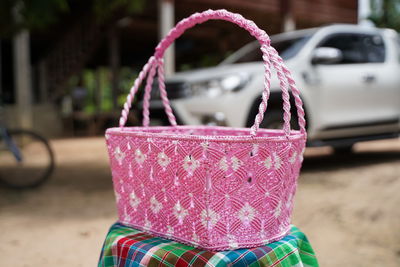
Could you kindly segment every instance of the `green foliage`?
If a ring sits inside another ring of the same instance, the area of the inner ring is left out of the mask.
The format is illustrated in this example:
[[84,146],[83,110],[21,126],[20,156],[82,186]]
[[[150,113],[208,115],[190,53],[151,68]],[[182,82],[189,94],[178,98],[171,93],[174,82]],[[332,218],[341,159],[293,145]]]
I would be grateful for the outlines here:
[[[42,29],[57,21],[57,20],[61,14],[75,11],[70,9],[70,5],[68,0],[0,0],[0,36],[9,36],[23,28],[31,30],[34,29]],[[91,1],[84,0],[89,3],[88,5],[99,20],[104,20],[110,17],[115,11],[121,11],[125,14],[129,15],[142,10],[145,2],[144,0],[89,0]]]
[[372,22],[374,22],[377,27],[390,28],[394,29],[400,33],[400,0],[379,0],[381,1],[371,0],[371,8],[372,12],[369,18]]
[[58,14],[69,11],[67,0],[21,0],[17,1],[13,0],[0,0],[0,34],[3,36],[7,36],[11,35],[22,28],[35,29],[44,27],[56,21]]
[[124,9],[124,11],[128,14],[133,14],[143,9],[145,1],[143,0],[94,0],[93,3],[93,10],[96,15],[98,19],[102,20],[106,19],[110,16],[111,16],[114,11]]
[[125,96],[129,93],[131,88],[135,81],[138,74],[130,68],[128,67],[121,67],[119,71],[119,84],[120,92]]
[[[79,86],[86,88],[88,94],[85,101],[84,111],[88,114],[92,114],[98,111],[103,112],[108,112],[113,110],[112,97],[111,73],[108,67],[102,67],[96,70],[86,69],[81,73],[81,76],[75,75],[69,81],[69,87],[71,91],[76,87]],[[122,107],[138,73],[128,67],[122,67],[119,72],[119,83],[120,93],[118,97],[118,104]],[[96,91],[96,78],[99,78],[100,96],[100,107],[96,107],[95,99]],[[81,78],[83,84],[79,84]]]

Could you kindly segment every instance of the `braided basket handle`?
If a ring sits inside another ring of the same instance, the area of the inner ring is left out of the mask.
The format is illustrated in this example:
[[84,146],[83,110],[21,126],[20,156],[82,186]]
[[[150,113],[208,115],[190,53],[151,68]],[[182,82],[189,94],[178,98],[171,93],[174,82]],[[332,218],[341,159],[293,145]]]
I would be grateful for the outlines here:
[[284,124],[283,129],[287,137],[290,133],[290,105],[288,87],[289,85],[294,96],[298,114],[300,129],[301,133],[305,133],[305,128],[304,111],[302,107],[302,102],[299,96],[299,92],[294,82],[288,69],[284,66],[283,61],[275,50],[270,45],[270,41],[269,36],[252,21],[246,19],[239,14],[232,13],[225,10],[208,10],[201,13],[196,13],[180,21],[157,46],[155,54],[144,67],[140,73],[131,90],[123,109],[120,120],[120,128],[125,125],[130,107],[133,99],[141,83],[149,70],[150,72],[145,90],[143,109],[143,125],[148,127],[149,119],[149,105],[151,85],[155,73],[155,69],[158,68],[158,74],[161,96],[165,109],[171,124],[176,126],[176,121],[168,100],[164,80],[164,69],[162,59],[166,49],[171,45],[173,41],[183,34],[186,30],[205,21],[219,19],[231,22],[246,30],[260,42],[265,71],[264,88],[262,95],[262,101],[259,107],[259,111],[255,118],[250,134],[256,136],[260,124],[263,119],[265,113],[270,92],[271,70],[271,64],[276,69],[282,91],[283,98],[284,120]]

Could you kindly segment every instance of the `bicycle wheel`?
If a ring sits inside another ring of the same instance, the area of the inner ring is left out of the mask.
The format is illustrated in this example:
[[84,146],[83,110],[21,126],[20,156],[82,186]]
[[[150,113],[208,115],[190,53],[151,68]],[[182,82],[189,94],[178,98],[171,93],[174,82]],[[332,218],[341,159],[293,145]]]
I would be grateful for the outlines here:
[[6,185],[13,188],[30,188],[38,186],[45,182],[50,176],[54,168],[54,155],[50,146],[46,139],[35,133],[27,130],[8,130],[8,141],[3,138],[0,142],[0,181]]

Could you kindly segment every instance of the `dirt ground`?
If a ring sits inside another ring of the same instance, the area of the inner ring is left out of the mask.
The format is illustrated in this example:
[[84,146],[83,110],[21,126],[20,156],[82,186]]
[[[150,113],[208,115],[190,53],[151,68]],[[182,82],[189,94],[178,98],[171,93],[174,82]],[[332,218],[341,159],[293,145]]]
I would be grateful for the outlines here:
[[[400,266],[400,140],[393,140],[358,144],[354,154],[345,156],[334,156],[327,148],[308,149],[299,184],[293,222],[305,232],[313,245],[321,266]],[[109,227],[116,219],[115,207],[109,168],[103,138],[59,139],[52,142],[57,158],[57,168],[51,180],[41,188],[22,192],[0,188],[0,266],[96,266],[103,240]]]

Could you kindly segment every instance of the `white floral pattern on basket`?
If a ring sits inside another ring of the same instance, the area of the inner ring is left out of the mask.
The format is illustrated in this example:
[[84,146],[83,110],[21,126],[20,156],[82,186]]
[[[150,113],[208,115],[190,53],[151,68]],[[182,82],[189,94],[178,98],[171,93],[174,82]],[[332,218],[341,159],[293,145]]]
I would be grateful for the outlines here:
[[[239,15],[224,10],[208,11],[194,14],[178,23],[158,45],[155,54],[144,67],[134,84],[124,106],[120,121],[120,127],[108,129],[106,135],[115,192],[118,206],[119,220],[123,223],[157,235],[208,249],[219,250],[256,246],[282,238],[289,230],[291,212],[306,139],[304,112],[298,90],[288,70],[274,48],[270,47],[269,36],[252,22]],[[187,29],[198,23],[202,23],[211,19],[219,19],[232,22],[247,30],[260,42],[265,70],[265,80],[261,103],[253,126],[249,129],[203,126],[178,126],[167,97],[164,80],[163,55],[167,47]],[[268,101],[272,67],[276,70],[282,90],[284,126],[282,130],[259,129]],[[149,127],[149,104],[153,79],[156,72],[162,101],[171,126],[159,127]],[[147,75],[143,104],[143,127],[124,127],[134,97]],[[300,130],[290,130],[290,114],[289,87],[295,100]]]

